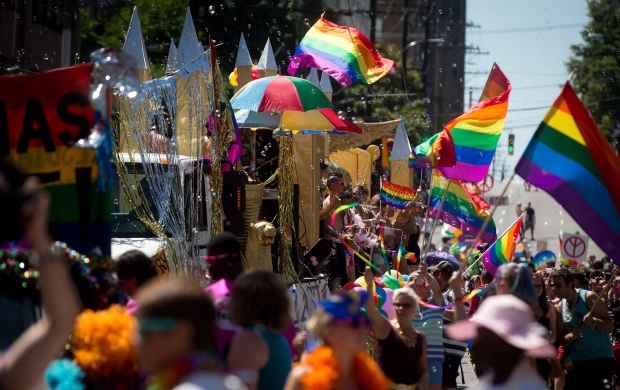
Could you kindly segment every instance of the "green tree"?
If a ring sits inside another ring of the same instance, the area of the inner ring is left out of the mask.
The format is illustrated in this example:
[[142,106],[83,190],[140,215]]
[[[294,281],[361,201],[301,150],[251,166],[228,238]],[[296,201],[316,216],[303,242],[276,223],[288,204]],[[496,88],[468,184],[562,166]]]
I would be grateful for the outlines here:
[[390,45],[384,51],[382,45],[376,45],[377,49],[382,56],[396,60],[397,71],[389,74],[380,79],[372,85],[356,84],[350,87],[343,87],[334,82],[331,84],[335,85],[333,99],[334,105],[350,119],[362,120],[367,122],[382,121],[397,119],[403,119],[411,142],[413,146],[419,143],[419,137],[422,133],[431,131],[431,124],[427,119],[426,107],[427,101],[423,94],[423,84],[420,72],[413,69],[409,61],[406,79],[408,97],[403,88],[403,74],[400,61],[398,56],[399,50],[396,46]]
[[121,0],[101,14],[87,8],[82,9],[81,20],[82,57],[97,48],[107,46],[122,47],[131,18],[133,7],[137,6],[153,77],[161,77],[164,73],[171,38],[178,45],[187,9],[190,8],[199,40],[206,45],[210,35],[214,41],[220,65],[225,72],[231,72],[234,68],[240,35],[244,34],[252,59],[257,62],[269,37],[278,62],[284,73],[292,54],[311,23],[316,20],[325,9],[318,0],[307,1],[297,0],[264,1],[260,0],[246,0],[214,2],[193,0]]
[[620,13],[617,0],[592,0],[588,2],[590,23],[582,33],[585,44],[574,45],[570,46],[573,54],[567,64],[570,70],[577,68],[572,84],[601,130],[608,138],[612,138],[613,122],[620,122]]

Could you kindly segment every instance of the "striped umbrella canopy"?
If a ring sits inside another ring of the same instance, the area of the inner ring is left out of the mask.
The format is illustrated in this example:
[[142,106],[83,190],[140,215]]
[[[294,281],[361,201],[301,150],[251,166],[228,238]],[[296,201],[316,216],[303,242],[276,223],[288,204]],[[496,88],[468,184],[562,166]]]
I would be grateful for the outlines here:
[[262,128],[275,129],[280,126],[280,120],[283,129],[291,130],[294,133],[300,132],[303,134],[322,133],[329,132],[333,134],[342,134],[349,133],[362,134],[363,130],[354,123],[347,119],[339,117],[337,113],[330,109],[326,109],[313,110],[305,112],[297,111],[284,111],[281,116],[267,112],[256,112],[246,109],[242,109],[235,112],[235,118],[239,127],[252,128]]
[[325,94],[315,85],[307,80],[299,78],[286,76],[272,76],[251,81],[243,87],[235,94],[231,100],[232,109],[247,109],[256,112],[274,112],[281,113],[285,111],[307,111],[327,108],[333,110],[334,107]]

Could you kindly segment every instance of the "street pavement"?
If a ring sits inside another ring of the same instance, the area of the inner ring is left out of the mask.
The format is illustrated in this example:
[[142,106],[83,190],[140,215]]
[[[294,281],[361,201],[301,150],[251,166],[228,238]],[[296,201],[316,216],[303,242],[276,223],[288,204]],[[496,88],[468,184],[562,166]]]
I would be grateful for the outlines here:
[[[493,216],[497,229],[498,236],[510,227],[517,217],[515,209],[515,205],[520,202],[523,208],[527,207],[527,203],[531,202],[536,214],[536,223],[534,233],[534,240],[530,239],[530,231],[526,235],[526,250],[532,255],[545,248],[559,254],[559,243],[558,236],[565,232],[570,233],[579,232],[583,235],[587,235],[568,213],[549,195],[541,190],[536,191],[533,185],[531,191],[527,192],[521,178],[515,177],[509,186],[505,194],[508,198],[508,204],[499,206]],[[506,185],[507,181],[502,182],[496,181],[494,187],[482,196],[488,201],[492,197],[498,197]],[[606,254],[590,239],[587,254],[595,254],[598,260]],[[440,222],[434,231],[432,242],[440,248],[442,225]]]

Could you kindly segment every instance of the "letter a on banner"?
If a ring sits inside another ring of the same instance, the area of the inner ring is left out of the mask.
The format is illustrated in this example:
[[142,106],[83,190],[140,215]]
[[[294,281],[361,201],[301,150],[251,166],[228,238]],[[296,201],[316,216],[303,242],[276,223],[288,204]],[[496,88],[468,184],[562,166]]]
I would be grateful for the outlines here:
[[54,238],[65,242],[79,253],[90,254],[97,248],[105,255],[110,255],[111,227],[111,191],[97,192],[96,186],[99,170],[95,149],[73,147],[78,140],[89,136],[94,123],[94,111],[89,99],[92,65],[82,65],[33,75],[0,77],[0,157],[14,164],[27,174],[38,176],[42,187],[51,195],[51,208],[49,216],[49,229]]

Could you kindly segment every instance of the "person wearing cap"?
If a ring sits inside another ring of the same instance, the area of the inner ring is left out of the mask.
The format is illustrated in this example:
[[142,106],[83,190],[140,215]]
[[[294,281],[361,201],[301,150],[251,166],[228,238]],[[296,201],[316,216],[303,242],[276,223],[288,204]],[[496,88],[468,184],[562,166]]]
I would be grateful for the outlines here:
[[446,332],[448,336],[456,340],[468,340],[473,338],[473,345],[477,351],[476,359],[481,363],[490,366],[492,370],[480,378],[478,389],[485,390],[514,389],[521,390],[546,390],[547,386],[526,357],[541,358],[548,358],[554,356],[555,350],[548,342],[545,337],[546,329],[536,322],[529,305],[513,295],[497,295],[489,298],[470,320],[457,322],[446,327]]
[[604,388],[611,385],[614,365],[611,337],[614,328],[614,324],[603,301],[598,299],[596,293],[582,289],[574,289],[574,276],[567,268],[552,271],[552,289],[562,301],[555,307],[558,318],[557,325],[557,338],[562,346],[570,346],[570,353],[564,364],[572,369],[567,370],[565,390]]
[[[464,295],[462,289],[455,291],[451,286],[450,281],[455,271],[453,264],[445,260],[434,266],[429,267],[430,272],[440,288],[439,292],[443,295],[444,305],[449,305],[454,304],[454,308],[444,311],[443,321],[445,327],[455,321],[465,320],[468,316],[463,304],[462,299]],[[456,389],[457,385],[456,382],[461,362],[467,350],[467,343],[451,339],[444,331],[444,352],[445,358],[442,366],[443,374],[442,385],[444,389]]]
[[389,389],[390,383],[381,370],[371,359],[365,351],[366,345],[366,338],[369,327],[369,320],[361,308],[366,300],[366,293],[358,294],[340,290],[334,292],[328,299],[319,303],[312,317],[308,322],[306,328],[315,335],[317,341],[302,358],[300,363],[292,370],[287,379],[285,390],[312,389],[352,389],[385,390]]

